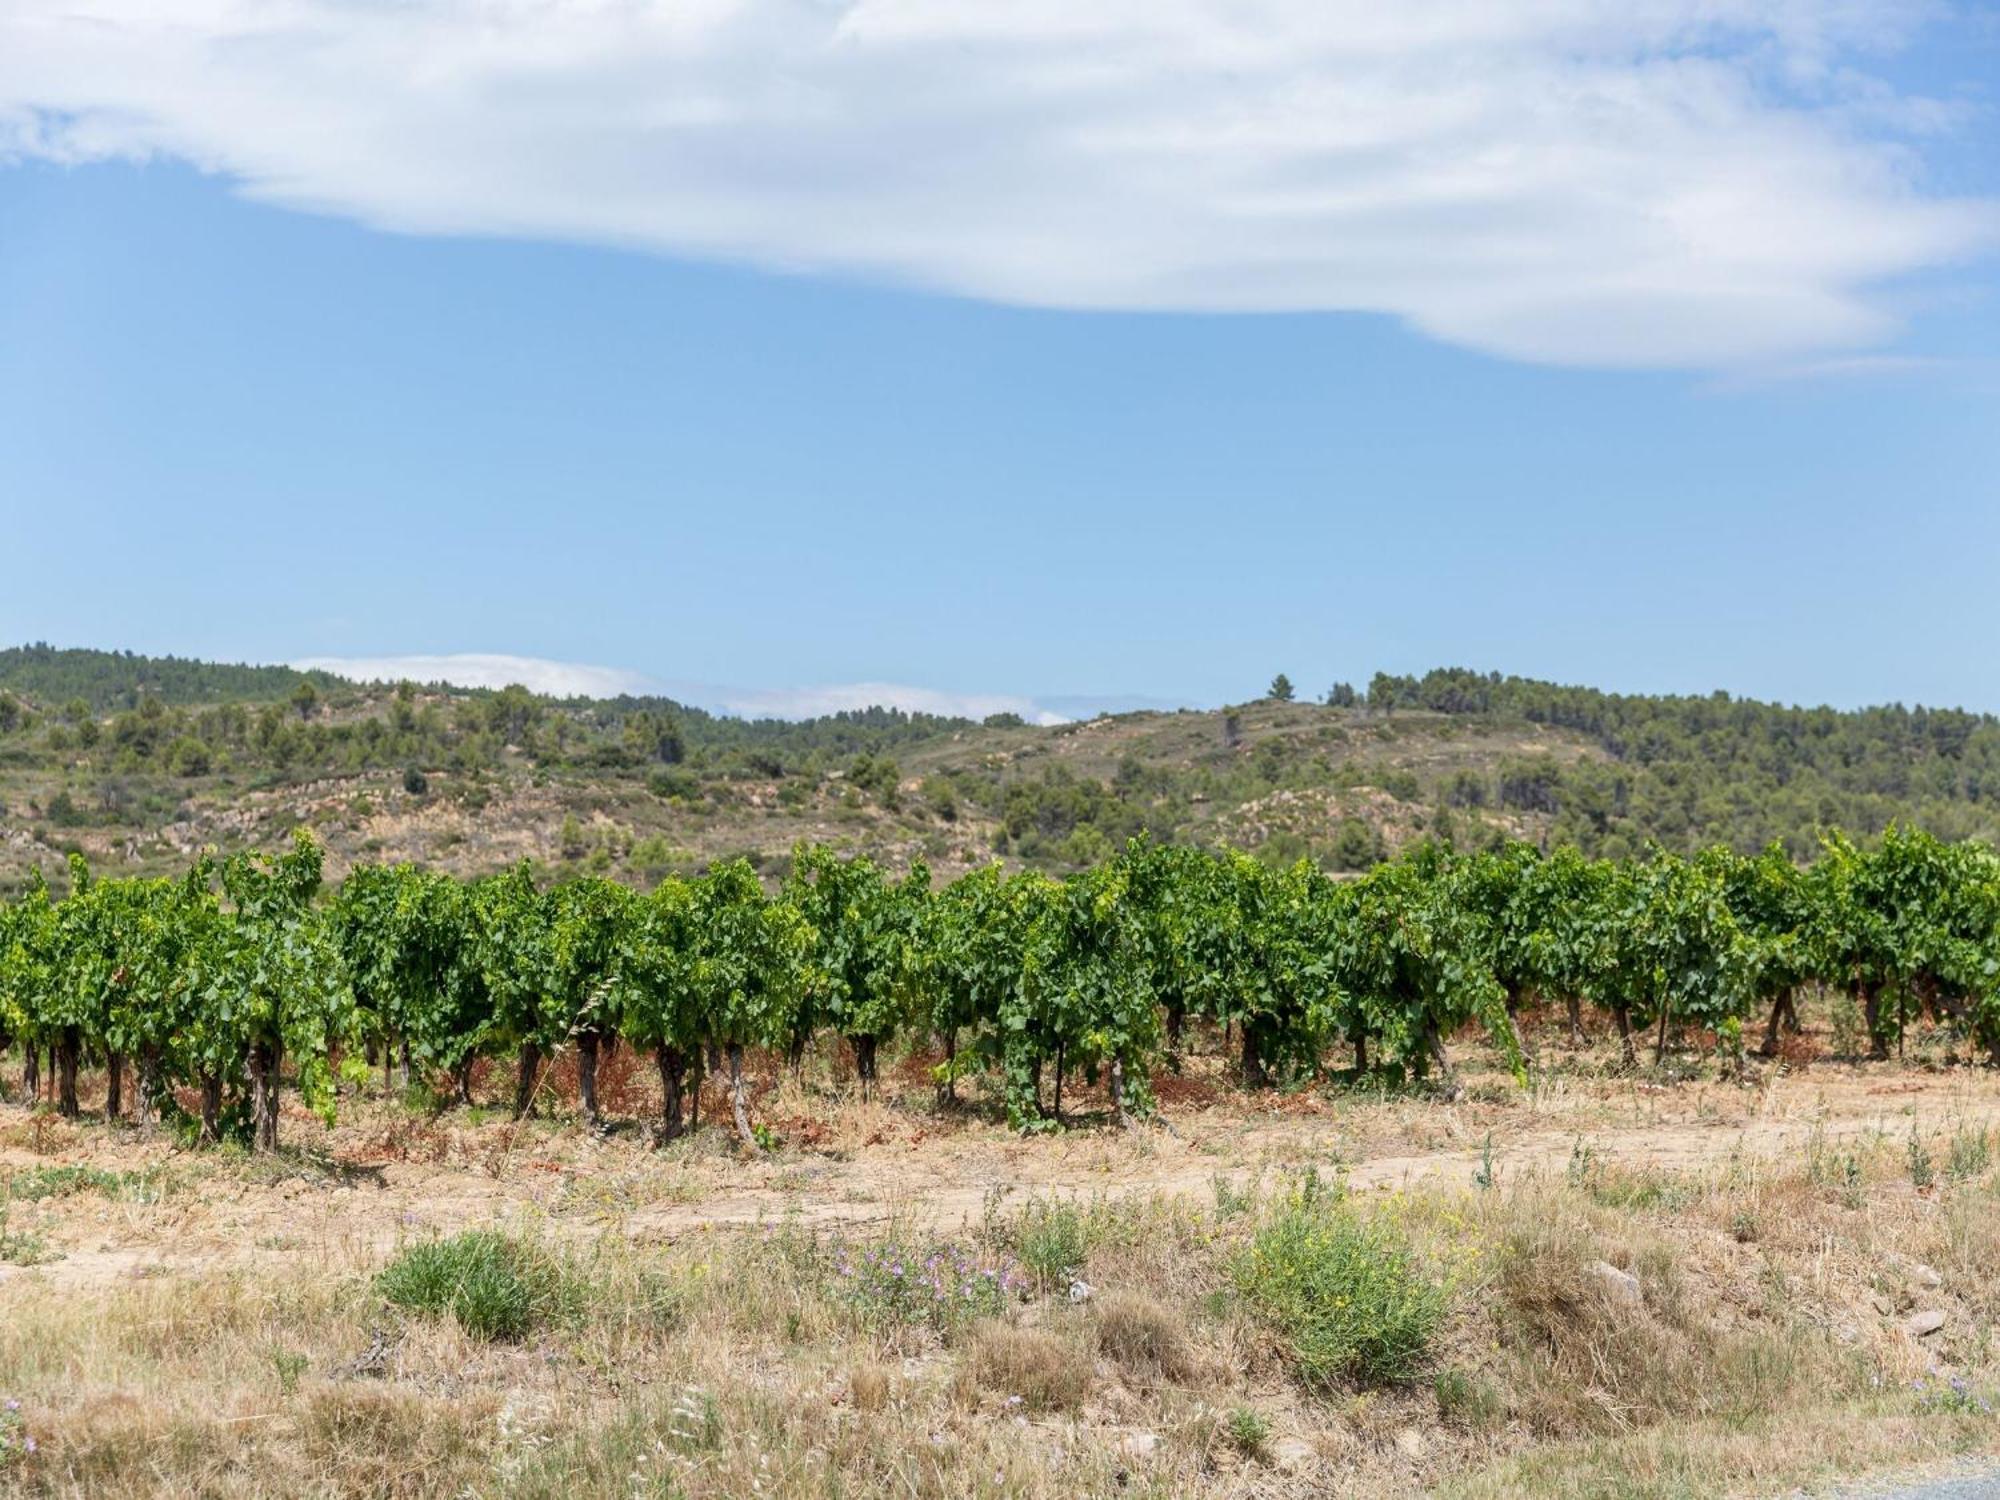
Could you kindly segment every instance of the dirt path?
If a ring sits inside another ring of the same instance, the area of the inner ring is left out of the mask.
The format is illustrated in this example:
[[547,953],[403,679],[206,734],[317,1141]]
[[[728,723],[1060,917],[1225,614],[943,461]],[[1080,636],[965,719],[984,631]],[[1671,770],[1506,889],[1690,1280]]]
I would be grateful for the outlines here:
[[[949,1228],[976,1221],[994,1199],[1035,1195],[1210,1196],[1219,1177],[1240,1189],[1259,1175],[1255,1170],[1233,1169],[1169,1141],[1114,1176],[1101,1170],[1020,1172],[1006,1170],[879,1179],[876,1191],[856,1198],[851,1180],[844,1195],[745,1190],[632,1215],[626,1227],[636,1238],[669,1240],[705,1229],[750,1227],[788,1217],[813,1225],[863,1225],[908,1219]],[[1487,1147],[1372,1156],[1341,1168],[1349,1189],[1387,1191],[1420,1187],[1467,1187],[1488,1167],[1498,1180],[1565,1171],[1582,1141],[1597,1164],[1680,1173],[1725,1165],[1735,1158],[1751,1163],[1806,1152],[1816,1138],[1825,1148],[1888,1131],[1892,1118],[1907,1131],[1909,1118],[1889,1116],[1879,1109],[1828,1118],[1632,1128],[1544,1130],[1495,1139],[1489,1156]],[[1302,1132],[1275,1132],[1247,1138],[1277,1171],[1284,1170],[1282,1145],[1310,1146],[1310,1136]],[[1983,1102],[1952,1109],[1951,1120],[1971,1128],[2000,1126],[2000,1103]],[[1296,1166],[1307,1165],[1312,1157],[1301,1151]]]

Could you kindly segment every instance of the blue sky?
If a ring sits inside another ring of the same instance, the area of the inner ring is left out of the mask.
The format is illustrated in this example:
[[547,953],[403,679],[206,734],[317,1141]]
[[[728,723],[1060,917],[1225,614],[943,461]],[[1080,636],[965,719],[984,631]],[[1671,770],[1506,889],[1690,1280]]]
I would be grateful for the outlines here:
[[[682,39],[616,69],[587,27],[543,64],[392,117],[268,37],[257,67],[272,113],[210,84],[241,52],[224,45],[141,69],[146,8],[120,7],[134,55],[62,38],[57,23],[1,41],[0,197],[0,636],[261,661],[485,652],[610,667],[745,710],[814,708],[875,694],[949,707],[1133,695],[1202,704],[1250,697],[1280,668],[1313,693],[1336,679],[1454,662],[1633,690],[1728,690],[1790,700],[1955,702],[2000,710],[2000,630],[1991,601],[2000,541],[2000,319],[1993,248],[2000,37],[1988,12],[1853,4],[1847,30],[1800,30],[1793,6],[1744,4],[1727,33],[1629,32],[1577,0],[1579,31],[1465,40],[1491,84],[1454,100],[1504,154],[1414,138],[1351,178],[1326,165],[1325,120],[1382,84],[1352,128],[1377,142],[1438,111],[1418,44],[1394,34],[1281,80],[1303,103],[1242,136],[1195,112],[1132,114],[1134,63],[1110,103],[969,72],[1023,119],[1069,125],[1031,149],[953,112],[862,119],[860,84],[812,78],[849,136],[827,157],[824,125],[748,105],[730,147],[615,107],[617,90],[686,101],[690,76],[732,103],[769,92],[763,29],[688,61]],[[909,8],[871,0],[848,6],[876,88],[909,66]],[[339,39],[401,80],[422,56],[402,34]],[[1574,116],[1514,102],[1551,79],[1596,101]],[[1127,62],[1182,36],[1092,37],[1096,57]],[[1133,140],[1147,150],[1077,167],[1063,140]],[[515,121],[559,91],[545,130]],[[1658,246],[1649,204],[1679,204]],[[1635,206],[1610,191],[1628,178],[1651,185]]]

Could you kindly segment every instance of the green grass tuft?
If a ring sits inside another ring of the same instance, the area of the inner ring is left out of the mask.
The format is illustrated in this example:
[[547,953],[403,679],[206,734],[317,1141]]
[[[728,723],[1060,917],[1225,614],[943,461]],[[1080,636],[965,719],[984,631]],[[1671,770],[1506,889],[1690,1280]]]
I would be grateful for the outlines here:
[[1325,1390],[1348,1380],[1377,1385],[1406,1384],[1423,1371],[1449,1302],[1445,1290],[1428,1274],[1404,1236],[1390,1225],[1362,1216],[1341,1198],[1311,1186],[1281,1201],[1235,1264],[1236,1287],[1259,1317],[1284,1340],[1293,1363],[1306,1385]]
[[389,1303],[429,1317],[451,1316],[470,1336],[491,1341],[519,1341],[540,1325],[564,1315],[574,1302],[574,1287],[562,1267],[539,1249],[491,1230],[478,1230],[410,1248],[399,1254],[376,1278],[376,1289]]

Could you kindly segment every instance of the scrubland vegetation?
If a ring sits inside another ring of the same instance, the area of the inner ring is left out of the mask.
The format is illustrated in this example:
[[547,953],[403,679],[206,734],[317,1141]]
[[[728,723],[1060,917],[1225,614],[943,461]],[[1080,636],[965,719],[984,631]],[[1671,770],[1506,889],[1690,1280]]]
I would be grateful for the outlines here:
[[1357,871],[1426,838],[1473,850],[1510,838],[1616,858],[1643,854],[1650,840],[1683,855],[1716,843],[1747,855],[1776,840],[1796,859],[1812,858],[1829,827],[1872,833],[1894,822],[1950,839],[2000,837],[1991,791],[2000,784],[2000,726],[1989,716],[1935,708],[1801,709],[1727,698],[1622,695],[1457,670],[1330,687],[1321,703],[1269,696],[1215,712],[1136,713],[1040,728],[1001,714],[980,723],[875,710],[798,723],[725,719],[664,699],[568,700],[410,684],[355,685],[319,674],[33,647],[0,652],[0,887],[19,884],[32,866],[54,879],[71,850],[138,874],[171,873],[205,845],[226,853],[278,843],[301,821],[321,830],[332,866],[407,858],[469,876],[533,858],[552,878],[593,872],[644,886],[738,856],[780,879],[801,840],[957,873],[993,859],[1060,874],[1110,859],[1131,837],[1250,852],[1277,866],[1307,857],[1333,871]]

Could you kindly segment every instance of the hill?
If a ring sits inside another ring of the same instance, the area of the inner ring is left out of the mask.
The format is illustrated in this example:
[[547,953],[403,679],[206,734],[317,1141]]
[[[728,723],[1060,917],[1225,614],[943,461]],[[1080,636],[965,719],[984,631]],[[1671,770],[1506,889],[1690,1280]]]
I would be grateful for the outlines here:
[[196,848],[270,843],[304,820],[326,836],[335,863],[408,858],[467,874],[530,858],[562,870],[596,870],[643,883],[738,852],[776,873],[802,838],[869,850],[896,863],[921,856],[947,874],[996,858],[1060,871],[1094,861],[1138,833],[1357,870],[1414,839],[1569,841],[1600,855],[1721,842],[1749,850],[1775,839],[1807,858],[1825,826],[1872,832],[1897,819],[1955,838],[2000,836],[2000,720],[1955,710],[1795,708],[1730,698],[1622,695],[1453,668],[1334,689],[1323,704],[1265,699],[1218,711],[1136,712],[1044,729],[1001,715],[982,723],[876,709],[799,722],[722,718],[666,699],[554,700],[525,692],[353,684],[321,674],[30,646],[0,653],[0,887],[19,883],[33,866],[55,874],[69,848],[126,872],[174,869]]

